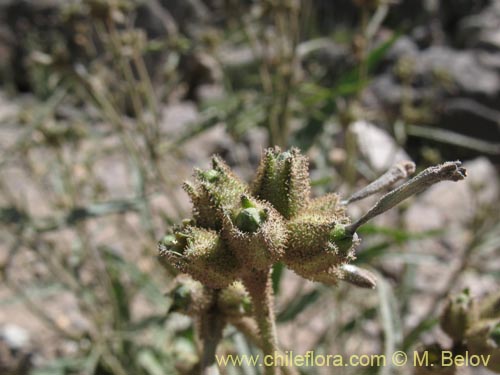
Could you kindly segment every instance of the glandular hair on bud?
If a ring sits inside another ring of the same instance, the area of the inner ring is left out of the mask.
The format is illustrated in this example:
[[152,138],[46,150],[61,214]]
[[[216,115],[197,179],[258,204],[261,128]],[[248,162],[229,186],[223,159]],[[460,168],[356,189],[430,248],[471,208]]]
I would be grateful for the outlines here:
[[257,175],[252,186],[252,192],[259,198],[267,201],[273,205],[275,209],[287,219],[289,219],[297,215],[301,209],[307,206],[310,199],[310,183],[307,158],[301,154],[298,149],[293,148],[289,151],[282,152],[280,148],[276,147],[265,151],[258,169]]
[[218,294],[218,298],[217,303],[219,310],[224,314],[228,316],[235,317],[241,317],[247,315],[251,312],[251,300],[249,295],[243,284],[239,281],[236,281],[223,290]]
[[209,287],[216,289],[220,289],[228,285],[235,280],[238,274],[239,266],[238,262],[234,255],[228,249],[224,242],[216,232],[196,227],[187,227],[178,229],[174,234],[174,239],[170,236],[159,244],[160,252],[160,256],[166,257],[173,266]]
[[169,310],[171,312],[175,312],[182,313],[187,315],[194,316],[201,314],[211,306],[213,298],[213,294],[199,282],[184,274],[183,274],[176,277],[174,281],[174,285],[168,294],[172,300]]

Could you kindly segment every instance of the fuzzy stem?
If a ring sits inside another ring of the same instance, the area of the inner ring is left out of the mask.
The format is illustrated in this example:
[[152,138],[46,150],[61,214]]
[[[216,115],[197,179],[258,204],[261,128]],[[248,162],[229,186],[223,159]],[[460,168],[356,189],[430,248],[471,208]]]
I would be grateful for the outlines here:
[[[261,349],[262,349],[262,342],[259,334],[257,325],[254,319],[249,317],[238,318],[229,320],[229,323],[235,327],[255,345]],[[299,375],[298,370],[293,366],[283,366],[281,369],[283,375]],[[279,351],[279,354],[284,356],[283,351]]]
[[202,354],[200,362],[200,375],[219,375],[220,373],[215,358],[217,346],[222,337],[222,334],[226,321],[216,308],[213,308],[204,315],[200,317],[200,336],[202,344]]
[[[278,352],[276,330],[274,309],[273,308],[273,296],[271,275],[270,271],[255,270],[251,274],[244,278],[243,281],[252,299],[254,317],[257,323],[259,330],[261,342],[261,346],[265,359],[267,355],[274,357],[276,352]],[[276,367],[272,366],[265,366],[264,375],[276,375]]]

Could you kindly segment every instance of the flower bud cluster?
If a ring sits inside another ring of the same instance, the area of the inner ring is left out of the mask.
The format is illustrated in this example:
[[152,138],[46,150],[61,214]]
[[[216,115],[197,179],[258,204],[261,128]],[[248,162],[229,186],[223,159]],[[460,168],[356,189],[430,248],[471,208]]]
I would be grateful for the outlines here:
[[196,318],[202,316],[208,311],[215,308],[226,317],[231,318],[241,318],[247,316],[251,313],[251,303],[250,296],[241,282],[237,281],[216,293],[213,289],[205,287],[201,282],[195,280],[187,275],[183,274],[178,276],[174,281],[174,285],[171,289],[169,295],[172,301],[169,311],[181,313]]
[[479,301],[471,298],[468,290],[464,290],[460,294],[450,297],[441,316],[441,328],[454,340],[455,346],[464,346],[472,355],[482,355],[490,358],[487,365],[488,369],[500,374],[500,293],[493,294]]
[[195,170],[195,183],[185,183],[184,187],[193,204],[193,218],[174,228],[160,243],[160,253],[172,265],[209,288],[224,289],[238,280],[249,276],[254,272],[268,271],[275,262],[281,261],[298,274],[308,279],[334,285],[340,279],[362,287],[375,287],[375,279],[370,273],[348,264],[355,258],[354,249],[358,242],[357,236],[344,229],[350,222],[337,194],[330,194],[315,199],[311,199],[311,187],[307,159],[297,148],[283,152],[277,147],[265,151],[253,182],[250,186],[240,180],[218,156],[212,157],[212,168],[207,170]]

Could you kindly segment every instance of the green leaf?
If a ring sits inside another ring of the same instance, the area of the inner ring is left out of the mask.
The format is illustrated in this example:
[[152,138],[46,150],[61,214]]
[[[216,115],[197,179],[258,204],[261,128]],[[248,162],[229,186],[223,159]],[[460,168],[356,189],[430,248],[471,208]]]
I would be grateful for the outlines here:
[[[332,91],[334,96],[344,96],[357,93],[365,87],[369,81],[361,81],[359,75],[359,67],[356,66],[341,77],[341,78],[335,87]],[[369,73],[373,71],[381,61],[386,54],[399,37],[399,33],[394,34],[394,35],[369,53],[366,59],[367,70]]]
[[339,331],[339,336],[343,334],[349,334],[357,326],[361,323],[366,320],[373,319],[376,315],[377,310],[373,307],[369,307],[371,308],[364,309],[360,315],[357,315],[340,327]]
[[46,365],[42,367],[31,370],[30,375],[65,375],[70,372],[82,371],[81,370],[88,358],[81,358],[61,357],[63,358],[58,358],[51,361]]
[[277,322],[283,323],[294,319],[308,307],[318,300],[321,294],[320,286],[308,293],[301,296],[297,299],[295,299],[278,314],[277,318]]
[[153,351],[149,349],[143,349],[138,353],[137,360],[141,367],[150,375],[165,375],[162,364],[158,359]]
[[358,230],[358,234],[363,235],[373,235],[378,234],[383,235],[387,237],[400,244],[406,242],[410,240],[417,240],[435,237],[443,233],[443,229],[431,230],[415,233],[408,231],[396,228],[378,226],[370,224],[366,224]]
[[160,305],[163,308],[167,308],[167,300],[162,292],[156,284],[152,277],[138,269],[136,265],[125,260],[109,248],[101,248],[106,254],[106,260],[112,262],[121,270],[119,271],[128,276],[145,295],[150,301]]
[[357,257],[354,263],[357,264],[361,264],[368,263],[377,258],[378,258],[387,253],[390,248],[391,244],[390,242],[385,241],[380,243],[373,245],[357,253]]
[[276,263],[273,267],[272,274],[271,276],[272,280],[273,291],[275,295],[279,295],[280,285],[284,269],[284,267],[283,263],[279,262],[280,263]]
[[[397,310],[397,305],[394,293],[391,286],[381,274],[377,274],[377,289],[379,297],[379,312],[384,332],[384,354],[386,358],[391,358],[391,356],[399,345],[402,338],[401,326],[401,322],[399,314]],[[389,366],[382,368],[382,374],[390,374],[391,366]]]
[[436,317],[430,317],[423,320],[405,336],[402,346],[402,350],[405,351],[407,350],[419,339],[421,334],[433,328],[440,320]]

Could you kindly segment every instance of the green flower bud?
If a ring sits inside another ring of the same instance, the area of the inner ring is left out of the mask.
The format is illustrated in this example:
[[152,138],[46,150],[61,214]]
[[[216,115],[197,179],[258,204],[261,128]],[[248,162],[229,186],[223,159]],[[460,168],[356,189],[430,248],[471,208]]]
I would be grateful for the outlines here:
[[490,356],[488,363],[486,367],[493,372],[500,373],[500,319],[493,319],[491,320],[486,320],[475,323],[466,333],[466,346],[471,353],[477,355]]
[[186,275],[181,275],[176,277],[174,285],[169,294],[172,299],[172,303],[170,307],[170,312],[177,312],[192,316],[197,316],[207,310],[213,304],[213,294],[209,291],[199,282]]
[[169,234],[170,235],[165,235],[160,241],[160,245],[166,247],[166,248],[170,248],[174,247],[177,243],[177,239],[176,239],[175,235]]
[[330,237],[329,235],[330,240],[336,244],[340,253],[348,253],[352,247],[355,240],[357,239],[356,234],[347,233],[345,225],[340,224],[336,224],[334,228],[330,232]]
[[446,333],[456,342],[461,342],[463,339],[470,322],[470,312],[472,304],[472,299],[467,288],[458,295],[450,297],[441,316],[440,322],[442,330]]
[[226,288],[221,291],[218,296],[217,305],[221,312],[228,316],[235,317],[241,317],[250,314],[251,310],[251,300],[249,295],[247,291],[242,283],[237,281],[232,284]]
[[203,171],[199,173],[200,178],[208,182],[212,183],[216,182],[219,177],[220,177],[220,173],[214,169],[210,169],[212,170]]
[[236,209],[236,213],[232,215],[227,214],[224,221],[222,233],[230,249],[245,268],[265,269],[269,267],[274,263],[280,260],[283,255],[287,237],[287,230],[282,217],[276,210],[267,203],[258,201],[252,202],[246,196],[242,196],[241,205]]
[[217,233],[202,228],[194,227],[185,227],[174,233],[175,239],[170,236],[159,244],[160,256],[164,256],[175,267],[179,270],[188,274],[205,285],[215,289],[220,289],[228,285],[237,278],[239,270],[239,265],[237,260],[225,245]]
[[252,233],[258,230],[261,225],[263,221],[263,212],[255,208],[248,208],[240,211],[238,215],[235,220],[235,224],[241,231]]
[[242,209],[238,213],[235,218],[234,223],[241,231],[249,233],[253,233],[257,231],[262,224],[267,218],[267,209],[260,209],[254,205],[246,195],[241,196],[241,203]]
[[287,152],[283,152],[277,147],[275,148],[266,150],[258,170],[257,175],[252,186],[252,192],[259,198],[270,202],[285,218],[289,219],[297,215],[301,209],[307,206],[310,198],[310,182],[308,168],[308,161],[306,157],[300,154],[299,150],[294,148]]

